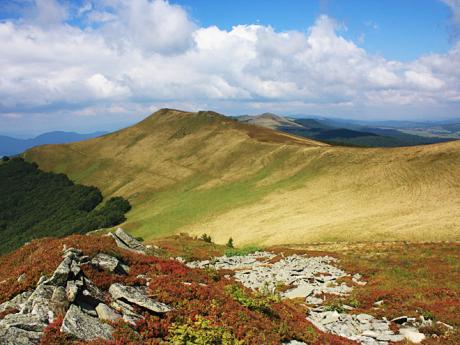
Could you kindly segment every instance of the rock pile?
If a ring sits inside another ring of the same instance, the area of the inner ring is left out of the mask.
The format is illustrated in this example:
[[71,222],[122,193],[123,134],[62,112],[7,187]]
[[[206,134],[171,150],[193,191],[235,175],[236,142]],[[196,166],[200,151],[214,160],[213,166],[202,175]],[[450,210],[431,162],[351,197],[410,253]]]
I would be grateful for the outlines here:
[[197,267],[202,268],[211,267],[217,269],[226,269],[235,270],[235,278],[248,288],[255,289],[265,289],[274,290],[278,284],[282,284],[292,288],[281,294],[284,298],[305,298],[308,304],[321,304],[323,300],[318,297],[324,293],[341,295],[345,295],[351,292],[351,288],[344,283],[337,283],[337,280],[348,275],[347,273],[332,265],[337,259],[328,256],[318,257],[305,257],[297,255],[288,256],[272,264],[270,262],[276,255],[266,252],[258,252],[247,256],[219,257],[210,261],[194,262],[188,263],[189,267]]
[[50,278],[42,277],[39,281],[34,291],[25,292],[0,305],[0,312],[14,309],[18,312],[5,316],[0,322],[0,345],[16,345],[37,344],[46,326],[54,321],[57,315],[65,315],[61,328],[61,332],[65,332],[83,340],[91,340],[99,338],[110,339],[113,328],[106,321],[114,321],[121,318],[127,322],[134,323],[142,317],[135,311],[139,309],[145,310],[158,314],[163,314],[171,310],[168,306],[154,300],[148,296],[146,287],[141,286],[131,287],[117,283],[111,285],[108,291],[102,291],[83,274],[82,265],[90,265],[115,274],[127,274],[129,267],[116,258],[101,252],[92,258],[83,255],[80,250],[73,248],[64,248],[63,259]]
[[311,309],[307,319],[324,332],[336,334],[358,342],[362,344],[373,345],[388,344],[388,342],[396,342],[404,340],[405,336],[401,334],[395,334],[390,328],[390,322],[385,319],[377,319],[370,315],[366,314],[360,314],[356,315],[352,314],[340,313],[336,311],[328,311],[322,307]]
[[[397,342],[406,339],[413,342],[420,342],[424,337],[413,324],[409,326],[404,324],[398,335],[390,329],[391,322],[386,319],[377,319],[367,314],[355,314],[340,313],[321,306],[323,302],[321,296],[325,294],[348,295],[353,289],[344,283],[338,283],[338,279],[351,276],[335,266],[337,259],[327,256],[307,257],[296,255],[285,257],[274,263],[270,262],[276,255],[266,252],[258,252],[247,256],[221,257],[210,260],[189,263],[189,267],[224,269],[235,270],[235,278],[247,287],[254,289],[268,289],[273,291],[279,283],[291,287],[280,295],[284,298],[304,298],[307,305],[311,306],[307,319],[324,332],[331,333],[353,340],[365,345],[386,345],[392,342]],[[354,284],[365,285],[358,273],[350,277]],[[299,344],[298,342],[292,341],[288,344]]]

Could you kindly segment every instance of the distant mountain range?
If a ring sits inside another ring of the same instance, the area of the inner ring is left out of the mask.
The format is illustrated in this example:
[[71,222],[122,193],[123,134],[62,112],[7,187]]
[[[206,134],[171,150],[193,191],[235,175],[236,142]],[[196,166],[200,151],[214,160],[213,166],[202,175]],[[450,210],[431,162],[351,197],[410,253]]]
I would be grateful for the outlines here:
[[35,146],[47,144],[61,144],[75,142],[93,138],[106,134],[106,132],[97,132],[85,134],[76,133],[76,132],[53,131],[53,132],[44,133],[34,138],[24,139],[15,138],[8,136],[0,135],[0,156],[7,156],[19,154]]
[[393,121],[379,122],[371,122],[335,119],[305,118],[297,118],[285,117],[270,113],[264,113],[264,114],[252,116],[245,115],[236,117],[239,122],[261,126],[278,130],[295,135],[314,139],[337,145],[371,147],[397,147],[430,144],[454,140],[460,138],[460,123],[437,123],[397,122]]

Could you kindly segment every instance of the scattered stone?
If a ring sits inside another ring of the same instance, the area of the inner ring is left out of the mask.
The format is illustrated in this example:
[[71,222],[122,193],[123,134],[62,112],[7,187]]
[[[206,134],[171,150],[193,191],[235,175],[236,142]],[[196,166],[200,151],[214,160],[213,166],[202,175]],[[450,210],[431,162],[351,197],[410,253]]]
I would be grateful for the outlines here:
[[100,338],[110,340],[113,329],[110,325],[101,322],[96,318],[92,317],[85,313],[78,307],[74,305],[71,305],[65,316],[61,327],[61,331],[72,335],[80,339],[88,341]]
[[420,343],[426,338],[424,334],[420,332],[415,328],[402,328],[398,331],[400,331],[400,334],[404,336],[406,340],[416,344]]
[[116,321],[121,318],[121,315],[117,313],[111,308],[105,304],[104,303],[100,303],[96,308],[97,316],[98,314],[99,319],[107,321]]
[[382,306],[384,304],[384,300],[380,300],[378,301],[377,301],[373,304],[376,306]]
[[287,291],[283,293],[283,297],[288,298],[292,298],[307,297],[311,295],[315,289],[314,287],[313,287],[309,284],[302,284],[292,289]]
[[125,232],[122,228],[118,228],[114,233],[110,233],[109,235],[114,238],[115,241],[118,246],[124,249],[130,250],[139,253],[145,254],[146,248],[146,247],[133,237]]
[[122,274],[126,274],[127,273],[122,266],[121,262],[116,258],[112,256],[102,253],[98,253],[91,261],[92,265],[93,265],[101,269],[108,271],[112,273]]
[[449,330],[453,330],[454,328],[454,327],[450,325],[440,321],[437,321],[436,324],[443,326],[449,329]]
[[26,273],[22,273],[17,279],[17,282],[20,283],[24,282],[26,278]]
[[297,287],[282,293],[282,297],[291,298],[301,297],[309,299],[309,304],[318,304],[322,303],[322,299],[308,298],[311,296],[319,295],[326,293],[340,295],[345,295],[351,292],[351,288],[344,283],[338,284],[335,280],[348,275],[344,272],[331,264],[337,260],[329,256],[317,257],[305,257],[297,255],[288,256],[273,264],[268,262],[276,255],[266,252],[258,252],[244,256],[227,257],[225,256],[216,258],[211,261],[207,260],[199,262],[193,262],[186,264],[190,267],[195,267],[202,268],[211,267],[217,269],[228,269],[235,270],[235,279],[239,281],[247,287],[254,289],[267,289],[274,292],[277,283],[282,283],[286,285],[293,285]]
[[159,302],[147,297],[145,288],[139,287],[125,286],[119,283],[115,283],[110,286],[109,291],[113,299],[118,300],[122,299],[128,301],[128,302],[144,308],[156,313],[162,314],[167,312],[171,310],[169,306],[163,303]]

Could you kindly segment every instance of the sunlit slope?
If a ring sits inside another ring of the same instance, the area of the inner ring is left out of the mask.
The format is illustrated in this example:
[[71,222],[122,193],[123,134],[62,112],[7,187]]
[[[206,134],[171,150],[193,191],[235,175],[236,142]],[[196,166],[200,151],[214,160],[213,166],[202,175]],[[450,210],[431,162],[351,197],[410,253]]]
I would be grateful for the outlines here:
[[27,151],[26,158],[37,162],[42,169],[67,173],[76,182],[98,186],[106,196],[119,195],[129,198],[134,207],[129,214],[125,228],[146,239],[176,232],[210,233],[217,241],[224,242],[231,236],[239,243],[289,243],[313,241],[372,240],[393,240],[397,239],[420,240],[460,240],[460,142],[396,149],[372,149],[331,147],[315,141],[291,136],[267,129],[241,124],[212,112],[189,113],[164,109],[134,126],[103,137],[73,144],[43,146]]

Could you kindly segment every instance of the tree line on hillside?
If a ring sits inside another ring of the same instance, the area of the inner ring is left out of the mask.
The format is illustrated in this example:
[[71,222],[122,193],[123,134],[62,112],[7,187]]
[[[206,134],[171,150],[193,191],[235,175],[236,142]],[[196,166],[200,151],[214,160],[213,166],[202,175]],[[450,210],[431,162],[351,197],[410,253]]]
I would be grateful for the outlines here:
[[102,204],[103,198],[101,192],[95,187],[75,184],[64,174],[57,174],[40,170],[36,164],[27,162],[19,157],[8,159],[2,159],[0,170],[0,254],[12,251],[27,242],[35,238],[50,236],[60,237],[75,233],[84,233],[97,229],[115,226],[125,220],[125,213],[131,209],[129,202],[121,197],[113,197]]

